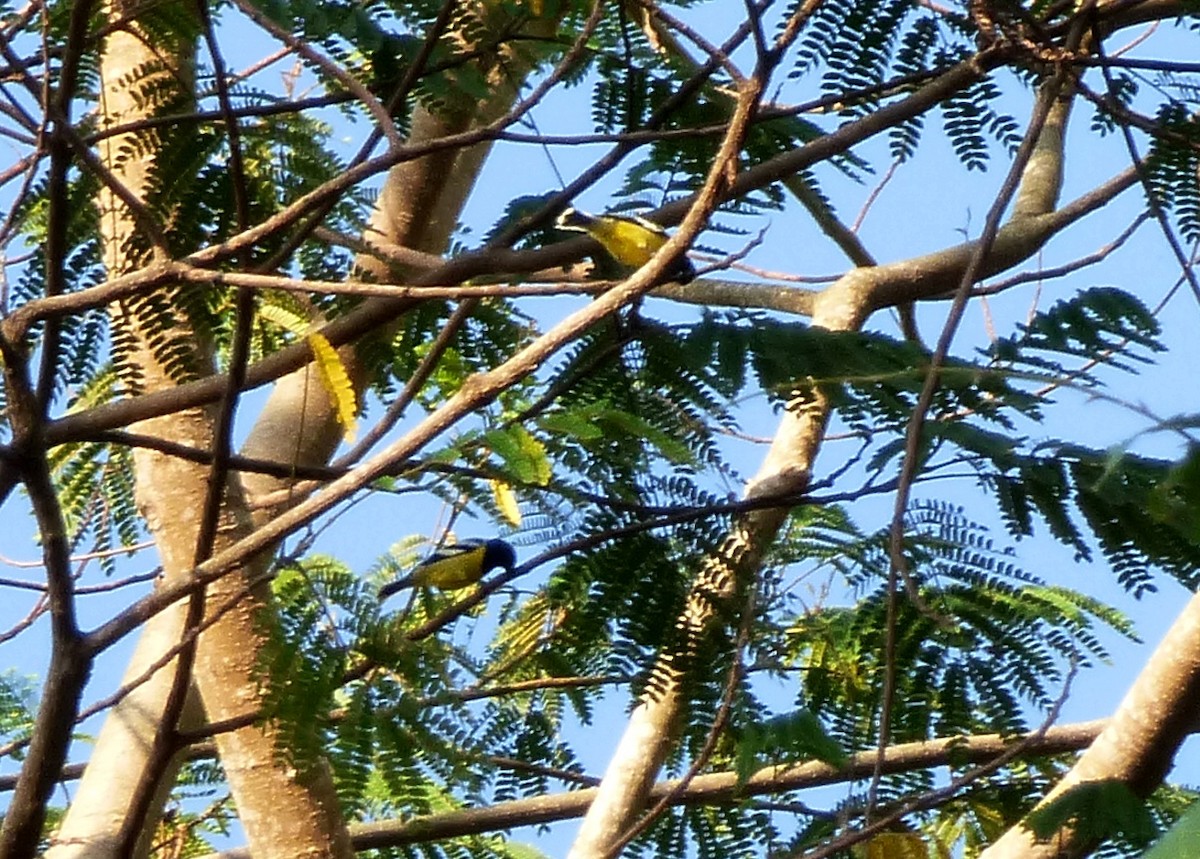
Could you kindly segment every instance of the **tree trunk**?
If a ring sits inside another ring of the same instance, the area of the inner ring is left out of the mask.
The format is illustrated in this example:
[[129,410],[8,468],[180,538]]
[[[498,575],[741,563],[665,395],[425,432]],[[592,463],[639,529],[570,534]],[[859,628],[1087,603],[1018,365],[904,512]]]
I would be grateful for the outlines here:
[[[170,743],[178,714],[170,708],[179,660],[160,665],[186,635],[187,606],[181,603],[152,620],[141,636],[125,682],[134,682],[150,666],[156,666],[148,681],[121,700],[106,721],[75,801],[63,822],[50,855],[125,856],[144,853],[176,769],[160,760],[164,743]],[[351,856],[353,852],[339,813],[331,776],[321,762],[297,766],[289,762],[274,727],[269,724],[220,734],[217,742],[248,839],[258,857]],[[262,577],[270,559],[262,557],[211,586],[206,596],[208,610],[234,604],[198,637],[193,680],[210,719],[224,719],[259,711],[261,698],[258,658],[265,636],[263,620],[270,617],[269,592]],[[102,54],[102,120],[108,127],[145,118],[173,103],[191,103],[193,42],[187,37],[172,45],[129,20],[107,38]],[[166,583],[185,579],[205,548],[197,546],[211,473],[209,468],[143,449],[134,454],[138,507],[156,540]],[[210,347],[177,309],[174,324],[165,324],[160,299],[178,299],[174,289],[152,301],[123,303],[113,317],[127,382],[143,391],[164,390],[189,376],[215,373]],[[164,141],[153,132],[108,137],[101,145],[102,161],[124,188],[153,213],[157,163]],[[144,223],[117,195],[106,189],[100,200],[106,266],[111,276],[134,269],[149,261]],[[214,449],[216,409],[198,408],[137,424],[136,431],[203,450]],[[253,529],[238,483],[227,478],[215,539],[216,548],[235,541]],[[136,6],[112,6],[111,18],[136,18]],[[182,726],[196,726],[189,717]]]
[[[128,855],[121,833],[131,827],[128,817],[141,781],[151,766],[154,737],[162,729],[177,662],[159,663],[183,640],[186,606],[181,603],[153,618],[144,629],[123,682],[138,685],[112,710],[48,857],[122,857]],[[270,724],[217,734],[217,745],[254,856],[350,856],[351,851],[328,770],[320,761],[296,770]],[[207,606],[225,613],[200,635],[193,677],[208,721],[219,722],[257,712],[261,704],[259,657],[265,639],[261,620],[273,615],[264,575],[270,559],[263,555],[207,589]],[[370,227],[392,242],[435,252],[443,251],[491,144],[480,144],[463,150],[449,149],[397,166],[389,173]],[[187,575],[194,564],[199,517],[204,505],[210,469],[152,452],[136,453],[138,505],[160,547],[166,582]],[[243,447],[244,455],[290,465],[325,463],[340,439],[340,428],[326,392],[306,368],[280,380]],[[149,89],[146,68],[177,84],[190,79],[190,43],[168,53],[161,44],[148,45],[136,28],[118,29],[107,39],[101,68],[105,83],[104,120],[110,127],[152,114],[155,106],[137,98],[131,80]],[[492,96],[483,103],[464,103],[445,117],[417,108],[411,142],[416,143],[492,122],[510,110],[519,80],[532,68],[526,59],[510,56],[494,66]],[[256,498],[289,486],[293,481],[248,474],[241,483],[229,480],[214,551],[231,544],[272,515],[304,497],[300,494],[249,515],[242,492]],[[140,423],[135,430],[204,450],[213,449],[215,408],[202,408]],[[107,165],[129,190],[142,199],[158,150],[139,137],[136,159],[120,155],[130,136],[108,137],[102,152]],[[105,195],[105,237],[110,275],[145,263],[124,253],[137,228],[129,212],[111,195]],[[160,390],[176,383],[142,332],[135,312],[113,321],[133,332],[130,364],[137,368],[143,391]],[[138,855],[144,855],[178,764],[157,774],[155,794],[146,820],[139,823]],[[191,359],[205,373],[215,372],[211,356],[191,330],[182,327],[171,334],[188,340]],[[180,728],[196,728],[202,723],[199,701],[192,697]],[[357,267],[378,277],[389,274],[372,258],[361,258]],[[361,382],[363,376],[350,350],[342,350],[353,378]],[[114,18],[133,11],[113,9]]]

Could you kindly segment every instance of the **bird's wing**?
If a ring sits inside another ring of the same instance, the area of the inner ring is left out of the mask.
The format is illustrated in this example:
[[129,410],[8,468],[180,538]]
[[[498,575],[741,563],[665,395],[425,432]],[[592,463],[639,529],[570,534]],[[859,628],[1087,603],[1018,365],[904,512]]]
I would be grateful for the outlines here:
[[486,550],[486,541],[478,540],[467,540],[439,548],[419,564],[414,570],[412,576],[416,584],[436,587],[440,589],[453,589],[466,587],[479,581],[483,574],[483,563]]

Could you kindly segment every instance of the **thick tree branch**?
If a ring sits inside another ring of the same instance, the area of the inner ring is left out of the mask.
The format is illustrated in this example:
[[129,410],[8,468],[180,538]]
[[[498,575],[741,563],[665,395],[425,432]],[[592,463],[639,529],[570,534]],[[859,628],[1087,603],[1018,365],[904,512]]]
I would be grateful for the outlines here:
[[[427,842],[555,822],[581,816],[594,800],[599,788],[587,788],[563,793],[516,800],[482,808],[472,808],[422,816],[411,820],[350,826],[355,847],[360,850]],[[971,763],[984,763],[1003,754],[1015,744],[1027,743],[1022,758],[1033,758],[1075,751],[1094,741],[1106,723],[1102,720],[1050,728],[1039,738],[1034,734],[1005,737],[998,735],[947,738],[890,746],[883,765],[887,774]],[[854,781],[869,776],[875,765],[874,750],[852,755],[846,766],[840,769],[818,761],[768,767],[753,773],[741,783],[734,772],[715,772],[695,776],[673,803],[678,806],[737,802],[747,797],[762,796]],[[651,801],[673,794],[678,785],[674,779],[656,784],[647,795]],[[243,848],[210,855],[204,859],[250,859],[251,854]]]
[[[963,63],[916,92],[809,144],[742,172],[722,193],[721,200],[730,199],[769,184],[841,152],[859,142],[890,128],[892,124],[922,113],[983,75],[987,69],[1001,62],[1002,56],[995,51]],[[187,407],[214,401],[226,387],[223,379],[211,377],[161,392],[156,392],[63,417],[47,429],[49,443],[60,443]],[[531,252],[491,249],[454,258],[437,270],[417,277],[414,286],[454,284],[494,270],[535,271],[572,262],[590,249],[590,239],[580,238]],[[322,333],[335,346],[345,345],[381,325],[385,325],[410,308],[409,301],[382,299],[370,302],[322,327]],[[283,349],[247,369],[247,387],[257,387],[297,369],[312,360],[305,343]],[[665,205],[655,216],[665,223],[677,223],[695,200],[690,198]],[[196,254],[186,262],[202,264],[209,258]],[[228,252],[235,252],[242,244],[228,243]],[[264,236],[274,231],[263,224]]]
[[[1076,787],[1090,782],[1112,780],[1122,782],[1139,796],[1148,796],[1168,773],[1181,743],[1194,730],[1200,705],[1200,594],[1191,598],[1147,662],[1104,729],[1068,773],[1054,787],[1037,807],[1043,808]],[[1010,829],[981,854],[981,859],[1053,859],[1083,856],[1096,846],[1071,827],[1064,827],[1046,841],[1038,841],[1024,823]]]
[[40,845],[47,805],[56,783],[55,773],[64,766],[82,693],[92,668],[92,660],[77,626],[66,526],[51,477],[44,446],[40,442],[42,416],[38,398],[25,379],[18,378],[22,368],[6,362],[5,373],[15,444],[21,452],[19,472],[28,490],[40,532],[51,619],[51,653],[31,739],[14,793],[4,815],[0,838],[0,855],[14,859],[35,856]]

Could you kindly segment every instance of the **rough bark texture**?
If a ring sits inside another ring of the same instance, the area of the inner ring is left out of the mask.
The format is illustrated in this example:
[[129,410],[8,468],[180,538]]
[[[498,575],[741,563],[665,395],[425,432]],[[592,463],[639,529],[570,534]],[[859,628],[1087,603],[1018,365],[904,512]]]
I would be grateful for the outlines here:
[[[101,731],[76,796],[47,855],[53,859],[75,856],[120,856],[122,831],[132,798],[145,771],[155,734],[165,717],[165,707],[178,665],[175,660],[161,665],[164,656],[182,640],[186,606],[181,603],[155,617],[144,630],[121,684],[132,688],[112,710]],[[203,507],[205,469],[141,449],[133,454],[137,473],[137,502],[150,530],[158,540],[166,575],[177,575],[191,567],[198,516]],[[186,54],[153,51],[133,28],[114,31],[106,41],[101,68],[103,119],[113,125],[145,115],[148,107],[139,103],[133,81],[191,80],[190,60]],[[133,217],[112,193],[103,193],[100,199],[106,264],[112,274],[136,267],[141,259],[129,258],[130,243],[138,232]],[[212,443],[210,415],[203,409],[192,409],[168,419],[155,419],[135,426],[138,431],[205,449]],[[102,144],[101,155],[114,177],[136,195],[143,198],[152,162],[123,154],[128,137],[116,136]],[[143,354],[128,356],[139,370],[138,383],[148,391],[172,384],[165,369],[153,358],[136,314],[125,307],[114,312],[114,324],[124,326]],[[132,7],[113,5],[108,12],[114,18],[133,12]],[[145,852],[148,840],[143,838],[139,851]],[[172,540],[168,525],[180,537]],[[202,361],[198,348],[191,357]],[[189,533],[194,543],[184,544]]]
[[[107,719],[79,792],[60,830],[52,856],[127,856],[120,832],[136,826],[142,832],[138,852],[145,850],[173,770],[153,772],[155,734],[173,728],[167,707],[177,662],[171,661],[121,701]],[[259,857],[349,856],[353,853],[337,805],[331,777],[321,763],[297,767],[289,763],[276,731],[269,725],[220,734],[218,744],[247,836]],[[214,584],[207,597],[208,608],[234,605],[198,638],[194,682],[210,719],[223,719],[258,711],[261,701],[258,660],[265,633],[262,619],[269,616],[269,592],[261,578],[268,559],[262,558]],[[137,505],[158,545],[165,583],[188,577],[195,562],[210,468],[142,449],[135,454]],[[139,27],[129,23],[108,37],[102,57],[102,115],[107,125],[128,122],[150,114],[163,103],[146,97],[153,82],[185,101],[190,98],[192,44],[151,43]],[[149,307],[133,303],[120,306],[113,323],[125,335],[127,378],[143,390],[162,390],[180,382],[182,368],[169,364],[161,344],[164,338],[186,346],[183,366],[194,375],[214,372],[210,351],[198,333],[182,324],[163,332]],[[160,149],[143,134],[136,145],[125,134],[107,139],[100,150],[105,165],[126,189],[143,202],[152,194],[154,159]],[[111,192],[100,197],[107,269],[114,275],[145,263],[145,253],[133,250],[146,242],[130,210]],[[142,422],[134,430],[206,451],[214,447],[215,408],[205,406]],[[186,607],[181,603],[150,621],[142,635],[125,681],[133,683],[181,642]],[[214,546],[237,540],[252,528],[237,481],[228,479]],[[129,821],[133,799],[143,778],[157,777],[156,797],[148,821]],[[135,5],[111,7],[113,17],[135,16]]]
[[[152,738],[162,725],[176,662],[162,666],[163,656],[182,640],[186,607],[182,602],[152,619],[145,628],[123,682],[137,685],[110,714],[50,856],[121,856],[119,833],[127,821],[131,799],[148,764]],[[348,856],[351,852],[327,767],[320,761],[293,766],[272,727],[250,727],[217,735],[218,749],[237,802],[239,815],[255,857]],[[263,555],[208,588],[207,609],[223,613],[200,637],[193,670],[207,720],[220,722],[260,710],[259,657],[264,642],[263,619],[271,616],[270,594],[262,575],[270,559]],[[398,244],[442,252],[489,147],[482,144],[463,150],[448,150],[394,167],[381,194],[371,228]],[[308,367],[279,380],[241,451],[252,458],[301,465],[325,463],[340,440],[340,431],[329,398]],[[152,452],[137,453],[138,503],[163,554],[164,581],[176,581],[194,566],[198,527],[210,469]],[[144,116],[153,107],[132,98],[129,85],[155,63],[173,64],[162,72],[177,81],[190,80],[190,48],[182,45],[174,55],[149,45],[132,29],[114,31],[104,49],[105,121],[112,125]],[[497,66],[493,98],[482,104],[464,104],[448,119],[417,110],[411,143],[494,121],[512,106],[516,82],[530,67],[510,57],[503,72]],[[241,487],[253,499],[288,487],[293,481],[250,474],[240,483],[230,479],[214,551],[226,547],[303,496],[289,497],[249,515]],[[213,449],[214,407],[198,408],[136,424],[134,430],[203,449]],[[133,313],[116,321],[132,330],[138,349],[129,357],[141,374],[143,391],[159,391],[178,382],[159,362]],[[106,195],[106,239],[110,273],[134,267],[124,252],[137,227],[117,200]],[[142,150],[140,158],[121,159],[123,137],[113,137],[102,152],[114,174],[136,195],[142,195],[155,152]],[[156,816],[175,772],[163,773],[152,817],[146,821],[139,852],[146,849]],[[214,368],[203,344],[193,340],[196,364],[209,374]],[[201,716],[198,705],[186,709],[184,728],[196,727]],[[351,351],[342,350],[354,378],[361,384],[362,374]],[[382,275],[375,260],[363,258],[360,269]],[[195,334],[181,328],[181,338]]]

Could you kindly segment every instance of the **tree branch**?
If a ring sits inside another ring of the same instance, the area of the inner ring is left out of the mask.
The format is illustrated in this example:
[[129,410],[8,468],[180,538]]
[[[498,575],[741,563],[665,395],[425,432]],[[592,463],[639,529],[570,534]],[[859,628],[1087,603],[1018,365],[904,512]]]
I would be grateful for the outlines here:
[[[351,825],[351,832],[356,850],[379,849],[550,823],[581,816],[594,800],[599,788],[587,788],[568,792],[516,800],[482,808],[471,808],[422,816],[404,821]],[[1039,739],[1035,733],[1005,737],[997,734],[968,737],[951,737],[892,746],[887,751],[883,768],[889,774],[946,766],[986,762],[1005,753],[1011,746],[1028,742],[1023,758],[1034,758],[1078,750],[1094,740],[1106,723],[1102,720],[1049,728]],[[747,797],[768,795],[854,781],[869,776],[875,765],[875,750],[853,754],[846,766],[840,769],[819,761],[767,767],[753,773],[741,783],[735,772],[715,772],[695,776],[685,790],[674,799],[673,805],[733,804]],[[672,794],[679,784],[674,779],[655,784],[647,796],[652,801]],[[250,853],[242,848],[203,857],[207,859],[250,859]]]

